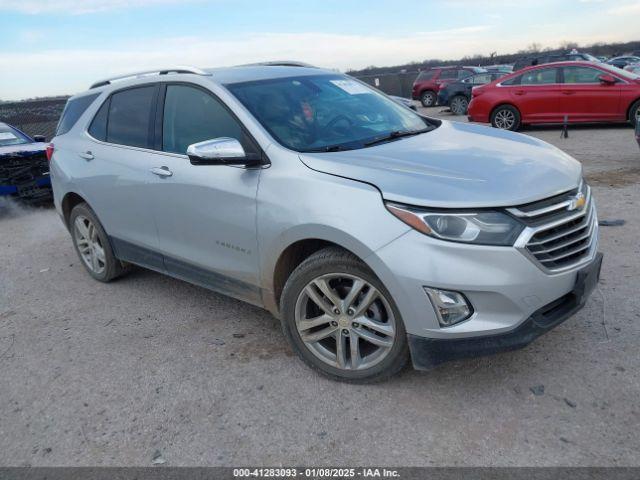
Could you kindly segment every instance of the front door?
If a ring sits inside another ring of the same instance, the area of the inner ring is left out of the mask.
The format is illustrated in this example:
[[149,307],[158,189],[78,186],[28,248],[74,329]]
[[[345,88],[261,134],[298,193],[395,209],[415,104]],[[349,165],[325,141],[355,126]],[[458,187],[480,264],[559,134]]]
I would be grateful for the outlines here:
[[621,93],[620,83],[611,84],[600,82],[599,77],[607,74],[601,70],[587,66],[569,66],[563,68],[563,82],[561,88],[562,95],[561,100],[562,111],[568,116],[570,122],[610,121],[624,119],[620,114],[619,106]]
[[212,165],[193,165],[185,153],[190,144],[221,137],[237,138],[248,153],[258,153],[258,147],[245,131],[239,122],[219,99],[201,87],[187,84],[169,84],[163,87],[160,98],[162,133],[156,146],[159,151],[154,160],[155,180],[152,185],[153,208],[158,230],[160,250],[163,255],[167,272],[175,276],[249,302],[260,304],[258,284],[258,254],[256,230],[256,196],[261,170],[234,166]]

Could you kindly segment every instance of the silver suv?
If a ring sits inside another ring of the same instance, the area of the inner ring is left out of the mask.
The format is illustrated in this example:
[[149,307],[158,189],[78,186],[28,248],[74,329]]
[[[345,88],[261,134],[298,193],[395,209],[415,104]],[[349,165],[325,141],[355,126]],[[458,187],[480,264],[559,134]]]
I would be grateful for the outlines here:
[[307,365],[333,378],[350,381],[375,381],[398,372],[411,359],[415,368],[428,369],[446,361],[524,346],[580,309],[598,280],[602,256],[597,251],[597,221],[594,203],[578,162],[561,151],[535,138],[475,125],[426,118],[351,77],[313,67],[271,64],[206,70],[176,68],[102,81],[69,100],[49,150],[55,203],[87,272],[98,281],[109,282],[124,273],[134,263],[268,309],[281,320],[286,339]]

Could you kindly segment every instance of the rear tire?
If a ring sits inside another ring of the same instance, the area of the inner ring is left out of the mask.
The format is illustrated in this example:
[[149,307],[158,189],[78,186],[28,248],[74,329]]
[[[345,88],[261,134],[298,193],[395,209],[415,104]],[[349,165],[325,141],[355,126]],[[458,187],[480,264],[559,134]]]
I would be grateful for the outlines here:
[[521,117],[519,111],[514,107],[510,105],[502,105],[495,108],[491,115],[490,120],[493,127],[513,131],[517,131],[521,125]]
[[290,276],[285,285],[281,299],[282,326],[285,336],[295,351],[305,363],[313,369],[335,380],[353,383],[369,383],[384,380],[396,374],[407,364],[409,356],[406,332],[399,312],[390,294],[371,270],[358,258],[349,252],[336,247],[330,247],[316,252],[300,264]]
[[118,260],[115,256],[107,234],[92,209],[85,203],[80,203],[72,209],[69,219],[69,228],[75,249],[80,259],[81,263],[93,278],[102,282],[108,282],[128,271],[129,266]]
[[465,115],[467,112],[469,101],[466,96],[462,95],[456,95],[449,101],[450,108],[453,114],[458,115]]
[[639,120],[640,122],[640,100],[637,100],[631,107],[629,113],[629,121],[634,128]]
[[435,106],[436,102],[436,95],[433,91],[427,90],[421,94],[420,100],[423,107],[427,107],[426,108]]

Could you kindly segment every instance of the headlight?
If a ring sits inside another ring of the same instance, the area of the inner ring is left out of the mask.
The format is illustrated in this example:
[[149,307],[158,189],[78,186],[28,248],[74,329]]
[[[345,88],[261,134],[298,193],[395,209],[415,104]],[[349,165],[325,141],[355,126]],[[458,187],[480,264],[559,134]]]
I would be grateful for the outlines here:
[[488,245],[508,246],[513,244],[525,226],[513,218],[504,213],[496,211],[466,212],[452,212],[432,211],[404,205],[386,202],[386,207],[393,215],[420,232],[433,237],[450,241]]

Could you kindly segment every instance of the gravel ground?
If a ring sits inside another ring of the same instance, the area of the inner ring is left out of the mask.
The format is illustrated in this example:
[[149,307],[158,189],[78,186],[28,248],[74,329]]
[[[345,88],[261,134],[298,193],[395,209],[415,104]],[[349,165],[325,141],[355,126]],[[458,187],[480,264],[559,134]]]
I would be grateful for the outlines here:
[[[624,227],[601,227],[601,249],[605,254],[601,285],[581,312],[524,350],[449,364],[427,374],[410,370],[382,385],[356,386],[331,382],[306,369],[285,343],[276,320],[262,310],[141,268],[108,286],[91,280],[80,264],[67,233],[53,209],[30,209],[7,202],[0,203],[0,465],[69,466],[107,465],[148,466],[159,451],[167,465],[382,465],[405,466],[452,465],[516,466],[527,465],[640,465],[640,378],[640,301],[637,282],[640,277],[639,214],[640,153],[628,127],[586,127],[571,129],[569,139],[561,139],[558,128],[531,129],[525,132],[558,145],[581,161],[598,199],[600,219],[625,219]],[[434,108],[428,113],[462,121]]]

